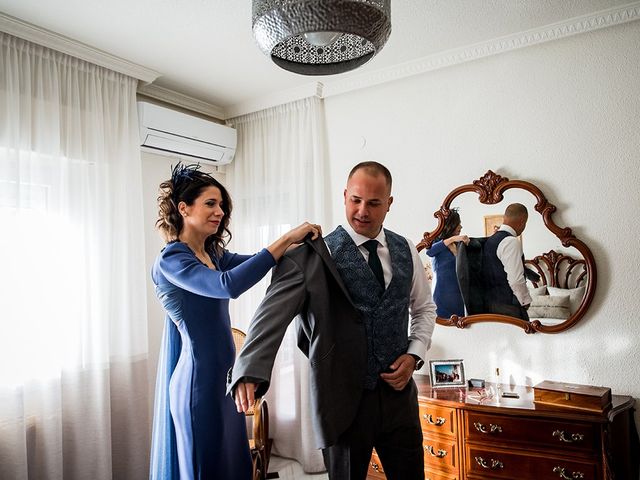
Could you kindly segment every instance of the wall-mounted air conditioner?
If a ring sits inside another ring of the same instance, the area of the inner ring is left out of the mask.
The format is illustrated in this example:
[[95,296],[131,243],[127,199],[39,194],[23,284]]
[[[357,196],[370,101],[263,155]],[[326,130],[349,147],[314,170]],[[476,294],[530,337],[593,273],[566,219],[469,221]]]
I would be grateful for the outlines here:
[[207,120],[144,101],[137,101],[140,128],[141,146],[144,150],[159,154],[182,157],[188,159],[221,165],[230,163],[235,153],[237,138],[235,129]]

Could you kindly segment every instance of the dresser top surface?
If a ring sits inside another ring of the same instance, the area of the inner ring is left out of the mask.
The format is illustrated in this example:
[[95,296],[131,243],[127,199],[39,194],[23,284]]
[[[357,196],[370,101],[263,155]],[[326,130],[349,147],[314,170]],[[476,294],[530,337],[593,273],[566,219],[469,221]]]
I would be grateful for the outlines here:
[[603,414],[595,412],[584,412],[566,408],[554,408],[534,403],[534,387],[526,386],[502,384],[501,388],[502,392],[515,392],[519,398],[504,398],[499,396],[498,384],[487,382],[484,389],[463,387],[432,388],[428,375],[414,375],[414,379],[417,385],[419,399],[445,405],[468,410],[478,410],[506,414],[520,415],[524,413],[536,416],[555,417],[559,416],[580,418],[603,421],[611,420],[617,413],[633,407],[634,400],[631,396],[617,395],[612,395],[612,408]]

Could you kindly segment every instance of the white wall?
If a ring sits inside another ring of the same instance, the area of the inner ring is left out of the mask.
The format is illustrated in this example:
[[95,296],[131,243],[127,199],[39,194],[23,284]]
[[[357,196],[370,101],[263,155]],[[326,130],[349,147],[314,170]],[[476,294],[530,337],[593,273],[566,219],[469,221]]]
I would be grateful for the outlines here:
[[464,358],[467,377],[491,379],[495,366],[501,367],[503,379],[531,385],[543,379],[610,386],[614,393],[640,396],[640,338],[637,325],[640,306],[638,238],[640,230],[637,212],[640,207],[640,22],[634,22],[471,62],[372,88],[325,99],[330,149],[334,223],[343,222],[342,192],[349,169],[359,161],[373,159],[388,165],[394,177],[395,200],[385,225],[417,241],[436,225],[433,215],[450,189],[479,178],[489,169],[509,178],[527,180],[537,184],[561,212],[554,217],[559,225],[568,226],[591,247],[598,269],[598,286],[592,308],[579,324],[565,333],[528,335],[517,327],[495,324],[476,324],[465,330],[437,326],[429,358]]
[[[172,166],[179,160],[175,157],[164,156],[142,151],[143,188],[145,232],[145,264],[147,275],[147,289],[149,352],[149,388],[151,401],[153,403],[157,363],[165,317],[164,311],[155,295],[153,284],[150,279],[150,272],[156,257],[165,244],[155,227],[155,223],[158,217],[157,199],[159,184],[170,178]],[[210,173],[223,184],[225,183],[225,176],[223,172],[216,172],[216,167],[203,164],[201,170]],[[185,159],[185,163],[196,163]]]

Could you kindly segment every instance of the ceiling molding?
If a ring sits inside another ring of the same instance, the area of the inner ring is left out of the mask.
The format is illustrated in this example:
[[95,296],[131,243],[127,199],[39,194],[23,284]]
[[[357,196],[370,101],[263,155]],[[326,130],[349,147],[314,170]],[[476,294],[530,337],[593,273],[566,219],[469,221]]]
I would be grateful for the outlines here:
[[328,97],[397,80],[408,77],[499,54],[596,30],[633,21],[640,19],[640,2],[637,1],[629,4],[600,11],[537,28],[459,48],[446,51],[370,73],[352,76],[343,80],[325,82],[323,90],[323,97]]
[[0,31],[31,42],[69,55],[132,77],[147,83],[151,83],[160,76],[158,72],[110,54],[59,34],[47,30],[28,23],[0,12]]
[[[630,3],[533,29],[424,57],[387,68],[366,73],[350,75],[343,79],[324,79],[323,83],[315,81],[291,89],[274,92],[223,108],[157,85],[139,85],[138,90],[140,94],[215,118],[224,120],[312,96],[329,97],[429,72],[498,54],[634,21],[640,20],[640,0]],[[159,77],[160,73],[55,33],[28,23],[0,12],[0,30],[20,38],[39,44],[138,79],[149,84]]]
[[344,79],[339,80],[310,83],[293,89],[273,93],[225,108],[226,119],[235,117],[315,95],[325,98],[429,72],[475,60],[531,46],[634,21],[640,19],[640,0],[632,3],[599,11],[529,30],[438,53],[376,71],[352,75]]
[[172,90],[161,86],[151,84],[149,85],[140,85],[137,90],[139,94],[173,105],[180,107],[189,111],[195,112],[221,120],[226,119],[225,112],[223,108],[181,93]]
[[323,97],[323,84],[319,82],[311,82],[295,88],[271,93],[265,96],[253,99],[225,108],[226,119],[234,118],[246,114],[262,110],[287,103],[314,96]]

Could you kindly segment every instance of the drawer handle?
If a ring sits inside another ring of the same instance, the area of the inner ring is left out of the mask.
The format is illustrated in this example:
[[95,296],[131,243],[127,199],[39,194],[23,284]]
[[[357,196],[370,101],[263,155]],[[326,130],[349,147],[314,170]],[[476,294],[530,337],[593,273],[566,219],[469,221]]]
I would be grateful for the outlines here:
[[379,472],[380,471],[380,467],[376,462],[372,461],[371,460],[370,464],[372,468],[375,472]]
[[553,468],[553,473],[558,473],[560,478],[567,480],[573,480],[584,479],[584,474],[581,472],[573,472],[572,471],[570,475],[567,475],[566,470],[565,468],[558,466],[557,466]]
[[504,467],[503,463],[501,461],[494,459],[490,459],[490,463],[488,462],[483,458],[479,456],[475,456],[475,460],[482,468],[495,470],[496,469],[503,469]]
[[430,455],[434,457],[441,458],[445,457],[447,455],[447,451],[445,450],[439,449],[437,453],[435,452],[433,447],[430,444],[429,446],[425,446],[424,448]]
[[480,432],[484,434],[493,433],[502,433],[502,429],[501,426],[493,424],[489,424],[489,429],[487,429],[485,425],[481,423],[475,421],[474,426],[479,432]]
[[437,426],[442,426],[446,421],[446,419],[442,417],[436,417],[435,421],[433,420],[433,416],[430,414],[423,414],[423,417],[429,424]]
[[566,436],[564,431],[560,430],[555,430],[552,434],[553,437],[559,437],[559,440],[563,442],[570,443],[579,442],[584,440],[584,435],[579,433],[574,433],[569,436],[571,437]]

